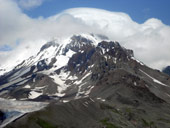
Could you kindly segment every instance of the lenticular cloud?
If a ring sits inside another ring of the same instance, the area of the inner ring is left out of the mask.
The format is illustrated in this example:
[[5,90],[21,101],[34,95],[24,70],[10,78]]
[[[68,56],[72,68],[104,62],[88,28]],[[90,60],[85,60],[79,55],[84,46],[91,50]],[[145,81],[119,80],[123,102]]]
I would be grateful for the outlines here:
[[100,29],[100,33],[108,36],[111,40],[115,40],[119,41],[122,45],[126,47],[126,48],[133,49],[137,58],[142,61],[149,66],[153,68],[161,69],[163,67],[170,65],[170,58],[169,56],[170,52],[169,47],[170,49],[170,37],[167,35],[170,35],[170,26],[164,24],[158,19],[153,18],[148,20],[142,24],[139,24],[132,20],[127,14],[118,12],[111,12],[103,10],[98,9],[86,8],[76,8],[74,9],[70,9],[63,12],[64,15],[64,13],[72,15],[75,18],[81,19],[83,23],[94,28],[96,27],[96,28]]
[[136,58],[142,61],[147,65],[153,68],[160,69],[165,66],[170,65],[170,35],[170,26],[164,24],[158,19],[153,18],[148,20],[142,24],[139,24],[132,20],[128,14],[119,12],[112,12],[104,10],[91,8],[75,8],[66,10],[60,13],[50,17],[46,18],[41,17],[36,19],[36,18],[33,19],[22,12],[17,3],[11,0],[7,0],[2,2],[3,4],[0,5],[0,20],[1,18],[0,27],[0,47],[7,45],[11,46],[14,49],[11,51],[0,51],[0,58],[1,60],[0,65],[7,65],[10,63],[17,64],[15,63],[27,58],[32,55],[36,54],[41,46],[46,42],[54,38],[60,38],[71,34],[86,33],[102,34],[110,38],[110,40],[115,40],[125,47],[134,50]]

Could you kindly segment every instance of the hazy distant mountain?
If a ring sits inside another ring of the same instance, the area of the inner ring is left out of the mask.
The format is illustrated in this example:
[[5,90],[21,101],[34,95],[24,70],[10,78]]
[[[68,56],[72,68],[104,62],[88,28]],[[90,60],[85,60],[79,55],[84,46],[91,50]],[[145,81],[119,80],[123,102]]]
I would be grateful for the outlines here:
[[170,66],[167,66],[167,67],[163,69],[163,72],[169,75],[170,75]]
[[[41,127],[44,128],[93,128],[145,128],[166,128],[170,127],[170,104],[170,77],[159,71],[151,69],[135,58],[132,51],[123,47],[117,42],[108,40],[108,38],[102,35],[85,34],[75,35],[67,38],[54,40],[42,46],[41,50],[36,55],[31,57],[15,67],[14,69],[0,77],[0,98],[13,99],[14,101],[10,100],[11,103],[15,102],[15,105],[26,103],[20,108],[23,109],[22,113],[29,113],[24,109],[33,108],[31,104],[27,105],[27,101],[31,101],[30,103],[34,103],[34,101],[44,103],[48,102],[50,104],[42,110],[28,114],[22,117],[8,125],[5,127],[14,128],[22,127],[37,128]],[[16,100],[22,100],[16,104]],[[39,103],[37,107],[43,107]],[[9,104],[5,104],[8,108]]]

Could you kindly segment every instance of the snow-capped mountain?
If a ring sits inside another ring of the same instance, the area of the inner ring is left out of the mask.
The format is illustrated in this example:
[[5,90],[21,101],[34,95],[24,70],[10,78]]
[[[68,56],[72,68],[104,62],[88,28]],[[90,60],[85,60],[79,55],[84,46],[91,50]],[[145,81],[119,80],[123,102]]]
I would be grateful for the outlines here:
[[[169,107],[170,99],[170,78],[166,75],[157,70],[153,70],[135,58],[132,51],[123,47],[116,41],[111,41],[106,37],[102,35],[85,34],[75,35],[65,38],[54,40],[43,45],[37,55],[25,60],[11,71],[4,74],[0,77],[0,97],[3,98],[23,101],[38,101],[47,102],[51,101],[58,104],[51,104],[42,112],[42,117],[44,111],[48,112],[55,108],[55,110],[52,116],[47,115],[48,118],[53,119],[55,115],[53,115],[59,113],[60,116],[55,118],[59,124],[70,127],[75,125],[77,123],[80,127],[97,127],[100,122],[102,126],[107,126],[108,122],[106,121],[115,122],[110,118],[115,117],[123,118],[126,120],[123,125],[117,120],[118,127],[123,127],[125,124],[130,127],[142,127],[148,121],[144,118],[156,120],[157,116],[154,117],[152,112],[147,110],[152,108],[155,113],[160,113],[159,108],[154,106],[162,106],[162,119],[165,113],[170,112],[166,109]],[[76,112],[80,111],[87,116],[83,117],[79,119],[87,119],[87,123],[83,126],[79,123],[75,117],[72,121],[67,112],[77,115]],[[123,114],[127,114],[125,107],[129,107],[137,112],[130,115],[133,117],[123,117]],[[60,106],[64,107],[63,113],[69,116],[66,117],[60,113]],[[110,114],[108,115],[105,114],[111,110],[119,115]],[[163,126],[161,121],[153,125]],[[94,112],[95,108],[100,114],[100,116]],[[19,123],[16,123],[15,127],[21,127]],[[107,117],[107,119],[104,123],[101,121]],[[146,117],[145,113],[149,113],[150,115]],[[84,111],[84,107],[89,109]],[[92,114],[86,115],[88,113],[94,113]],[[61,120],[65,120],[64,124]],[[51,123],[56,126],[54,122]],[[164,124],[165,127],[169,125]],[[138,110],[139,107],[142,110]],[[93,123],[97,121],[99,123]],[[30,121],[26,118],[25,120]],[[88,121],[88,116],[90,117]],[[43,120],[47,120],[43,118]],[[38,123],[38,125],[42,125]]]
[[[43,45],[39,52],[36,56],[33,56],[28,59],[23,61],[22,63],[18,65],[11,71],[7,73],[3,76],[1,76],[1,80],[0,82],[2,86],[0,88],[1,88],[1,92],[3,92],[3,90],[9,90],[9,88],[13,88],[12,86],[16,86],[14,88],[19,87],[18,85],[25,85],[25,86],[21,88],[32,88],[33,91],[29,93],[31,99],[36,97],[44,93],[38,93],[37,90],[39,91],[39,90],[43,89],[42,85],[38,85],[41,87],[37,87],[36,78],[43,77],[48,77],[48,82],[49,84],[49,80],[52,83],[48,89],[48,83],[45,88],[46,88],[44,92],[45,93],[49,93],[49,95],[53,94],[56,96],[64,95],[61,92],[66,89],[69,85],[70,84],[65,84],[66,80],[69,75],[69,79],[66,81],[71,80],[78,79],[78,77],[74,74],[70,74],[69,71],[65,73],[65,67],[67,66],[70,59],[75,53],[84,53],[83,49],[87,47],[95,47],[99,41],[99,38],[106,38],[106,37],[98,35],[98,39],[91,35],[87,35],[83,34],[81,36],[79,35],[66,38],[62,39],[55,40],[47,43],[48,44]],[[35,87],[29,85],[29,84],[31,80],[31,84],[36,83]],[[59,74],[55,73],[60,70],[61,70]],[[53,88],[53,85],[55,89],[51,89]],[[58,86],[55,85],[58,84]]]

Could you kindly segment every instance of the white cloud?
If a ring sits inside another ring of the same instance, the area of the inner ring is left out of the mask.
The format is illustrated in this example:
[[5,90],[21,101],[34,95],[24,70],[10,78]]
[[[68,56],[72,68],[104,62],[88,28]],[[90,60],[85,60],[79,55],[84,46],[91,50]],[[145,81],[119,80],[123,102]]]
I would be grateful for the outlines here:
[[[38,51],[42,44],[54,37],[61,37],[67,35],[83,32],[97,33],[104,34],[109,37],[113,40],[117,40],[124,46],[129,49],[133,49],[137,58],[142,61],[146,64],[152,67],[160,69],[165,66],[170,64],[170,42],[170,27],[164,24],[158,19],[148,19],[144,24],[139,24],[135,22],[125,13],[113,12],[98,9],[82,8],[78,8],[66,10],[59,14],[46,18],[41,18],[33,19],[24,14],[19,7],[17,3],[11,0],[0,0],[0,20],[1,18],[0,27],[0,46],[7,45],[13,46],[14,50],[9,52],[0,51],[0,64],[5,65],[9,64],[14,63],[18,60],[22,60],[22,58],[26,58],[34,54]],[[19,45],[15,45],[19,43],[20,41]]]
[[41,5],[44,1],[45,0],[18,0],[18,3],[21,8],[25,9],[29,9],[37,7]]
[[170,65],[170,35],[170,26],[164,24],[158,19],[153,18],[149,19],[144,23],[143,24],[139,24],[133,21],[127,14],[123,13],[115,12],[111,12],[97,9],[78,8],[74,9],[67,10],[64,12],[72,15],[77,18],[79,18],[86,24],[92,27],[93,26],[97,26],[101,29],[101,33],[105,34],[111,38],[112,40],[116,40],[120,42],[121,44],[127,48],[132,49],[133,49],[137,58],[142,61],[149,66],[155,68],[160,69],[165,66]]
[[[84,32],[88,32],[93,31],[93,28],[91,28],[83,23],[82,23],[80,19],[77,19],[72,16],[68,14],[57,15],[57,19],[55,19],[50,17],[46,19],[40,18],[36,19],[32,19],[23,13],[22,12],[21,10],[15,2],[11,0],[5,0],[7,1],[0,0],[1,4],[0,5],[0,20],[1,18],[0,27],[0,47],[4,45],[8,45],[12,46],[14,50],[9,52],[0,51],[0,65],[5,65],[5,66],[13,64],[16,64],[16,61],[21,60],[37,53],[42,44],[51,39],[54,37],[58,37],[65,36],[75,33]],[[15,44],[17,43],[18,44],[18,40],[20,45],[19,46]],[[30,49],[25,49],[28,48]]]

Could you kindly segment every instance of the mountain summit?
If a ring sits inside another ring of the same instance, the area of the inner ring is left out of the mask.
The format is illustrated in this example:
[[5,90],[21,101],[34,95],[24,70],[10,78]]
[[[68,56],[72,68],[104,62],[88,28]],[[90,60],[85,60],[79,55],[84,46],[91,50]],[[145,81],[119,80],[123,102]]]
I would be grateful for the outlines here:
[[15,102],[19,100],[21,103],[26,101],[33,102],[49,103],[49,105],[42,110],[29,114],[6,126],[10,128],[25,127],[33,127],[37,128],[54,127],[69,128],[73,127],[78,128],[100,128],[104,127],[109,128],[129,128],[160,127],[169,128],[169,122],[170,112],[169,108],[170,98],[170,77],[160,71],[151,69],[134,57],[133,51],[122,47],[118,42],[108,40],[108,38],[102,35],[86,34],[82,34],[78,35],[74,35],[67,38],[59,39],[54,40],[43,45],[37,55],[31,57],[15,67],[14,69],[6,73],[0,77],[0,98],[10,99],[10,102]]

